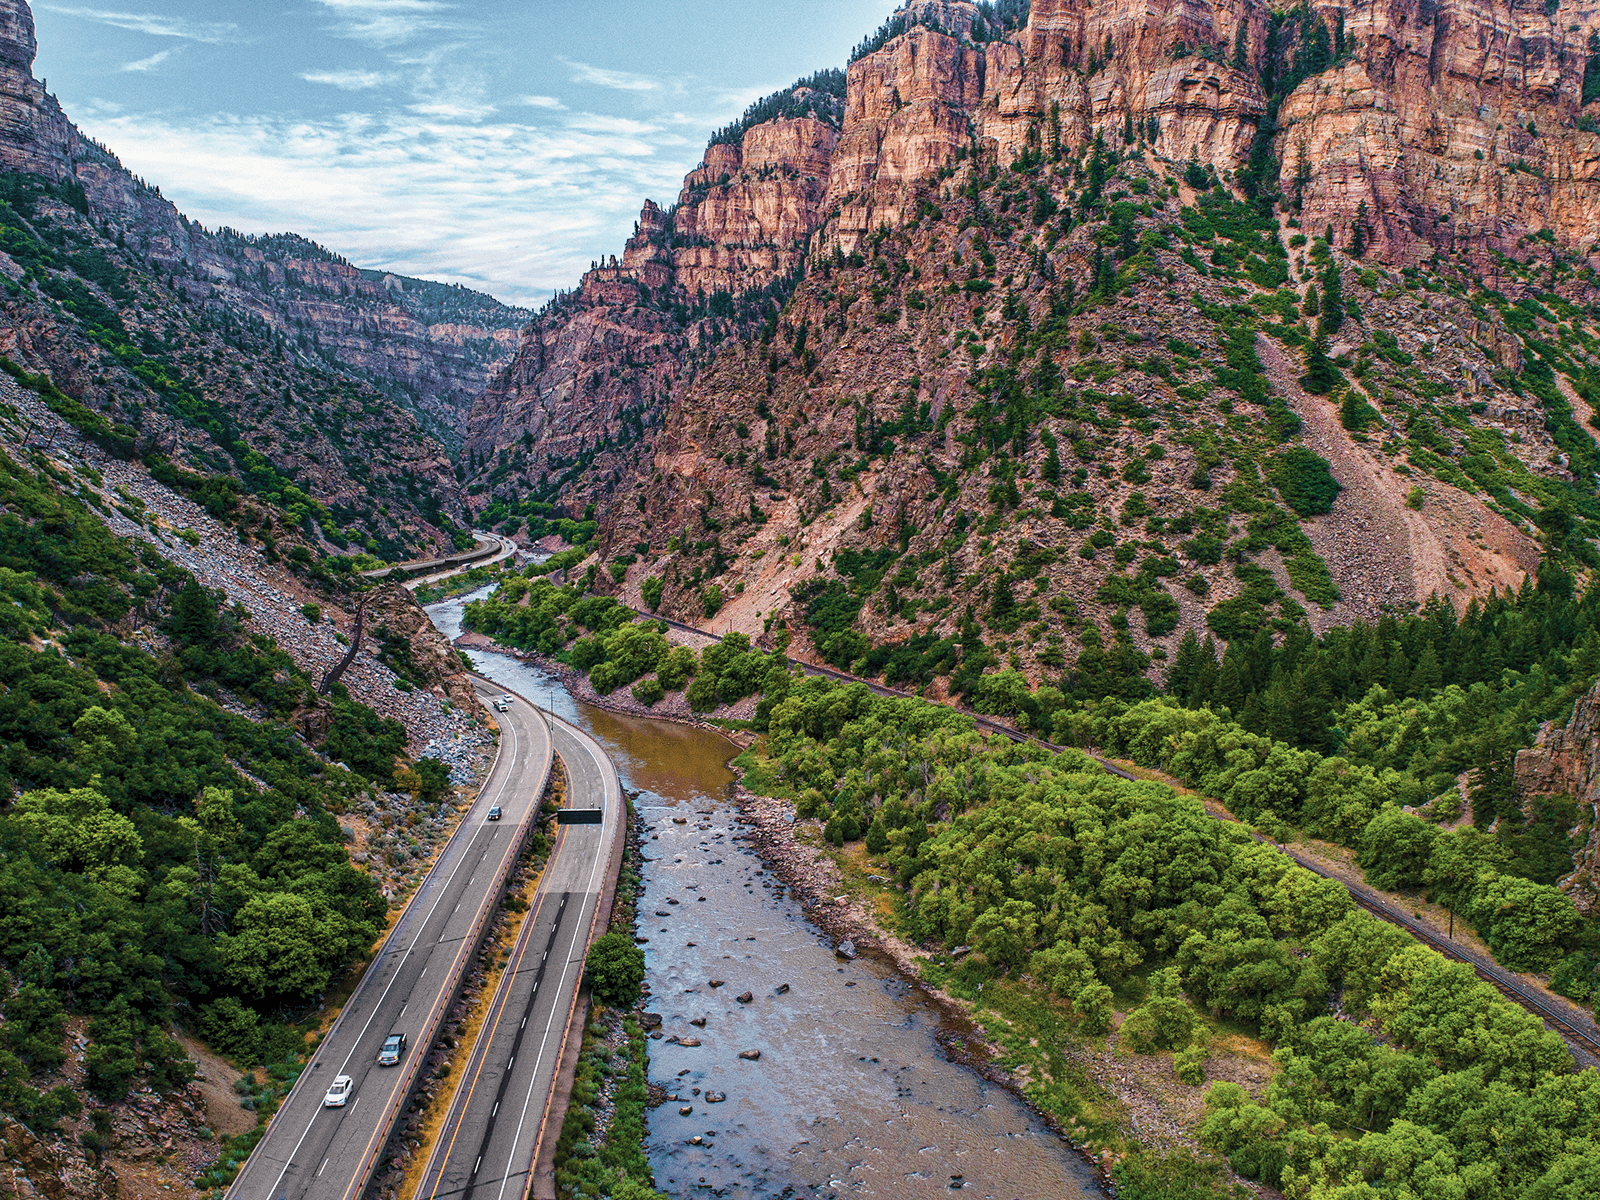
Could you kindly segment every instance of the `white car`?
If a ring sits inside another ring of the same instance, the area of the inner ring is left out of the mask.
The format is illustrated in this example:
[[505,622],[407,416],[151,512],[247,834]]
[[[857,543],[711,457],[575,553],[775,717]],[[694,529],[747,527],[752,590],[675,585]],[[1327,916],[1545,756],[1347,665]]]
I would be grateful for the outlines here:
[[353,1091],[353,1078],[347,1075],[339,1075],[334,1080],[326,1094],[324,1102],[325,1107],[342,1107],[346,1105]]
[[497,712],[507,712],[509,709],[509,700],[505,698],[501,698],[494,702],[494,707]]

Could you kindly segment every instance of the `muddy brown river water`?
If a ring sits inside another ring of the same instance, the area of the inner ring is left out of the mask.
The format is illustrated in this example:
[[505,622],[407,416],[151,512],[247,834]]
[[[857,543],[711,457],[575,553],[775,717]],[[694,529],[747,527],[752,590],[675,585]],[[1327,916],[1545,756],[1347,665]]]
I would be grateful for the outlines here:
[[[658,1187],[672,1197],[788,1198],[841,1194],[913,1200],[953,1194],[1008,1200],[1101,1196],[1090,1166],[1012,1094],[947,1059],[939,1046],[942,1015],[891,966],[866,959],[844,962],[740,837],[749,830],[730,796],[734,777],[725,763],[738,749],[713,732],[662,721],[619,716],[574,701],[554,678],[512,657],[472,652],[477,670],[586,729],[609,750],[647,828],[638,936],[645,941],[649,1009],[662,1015],[661,1039],[650,1041],[649,1077],[676,1097],[647,1115],[647,1151]],[[459,634],[463,600],[430,606],[434,622],[452,638]]]

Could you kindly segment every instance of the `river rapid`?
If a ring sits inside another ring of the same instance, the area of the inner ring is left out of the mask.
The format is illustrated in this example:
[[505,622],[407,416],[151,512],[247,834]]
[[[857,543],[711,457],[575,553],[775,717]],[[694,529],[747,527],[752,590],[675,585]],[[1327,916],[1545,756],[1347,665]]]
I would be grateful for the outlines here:
[[[890,965],[864,958],[845,963],[741,838],[749,830],[732,798],[733,773],[725,765],[737,748],[714,732],[663,721],[621,716],[573,701],[556,678],[511,656],[469,652],[477,671],[589,732],[608,750],[647,827],[638,931],[646,956],[649,1009],[662,1015],[661,1037],[650,1042],[649,1076],[674,1097],[647,1115],[647,1154],[659,1188],[672,1197],[789,1198],[846,1194],[908,1200],[960,1193],[999,1200],[1101,1196],[1090,1166],[1010,1092],[947,1060],[938,1044],[942,1015]],[[452,639],[459,635],[464,604],[486,590],[428,607],[435,624]]]

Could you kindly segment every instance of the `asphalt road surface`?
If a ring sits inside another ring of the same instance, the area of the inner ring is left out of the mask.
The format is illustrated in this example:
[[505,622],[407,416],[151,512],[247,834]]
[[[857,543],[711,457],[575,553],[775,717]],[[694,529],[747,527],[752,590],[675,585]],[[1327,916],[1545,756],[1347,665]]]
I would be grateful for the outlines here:
[[615,841],[626,832],[620,780],[603,750],[588,735],[554,717],[546,717],[569,781],[569,806],[604,809],[603,825],[563,825],[507,969],[496,991],[416,1193],[417,1200],[520,1200],[528,1187],[561,1054],[563,1037],[581,979],[591,926]]
[[[479,918],[497,898],[499,884],[516,857],[523,820],[540,802],[551,760],[552,735],[540,711],[519,700],[498,717],[502,732],[500,753],[494,769],[468,814],[411,901],[309,1066],[301,1076],[228,1193],[229,1200],[355,1200],[366,1184],[376,1156],[387,1141],[398,1107],[411,1090],[426,1051],[433,1019],[448,1005],[473,950]],[[397,1067],[378,1067],[375,1058],[390,1032],[405,1032],[411,1042]],[[334,1078],[343,1073],[354,1078],[354,1093],[345,1108],[324,1108],[323,1098]],[[477,692],[484,701],[504,693],[502,688],[480,681]],[[486,812],[496,804],[504,810],[502,820],[489,823]]]

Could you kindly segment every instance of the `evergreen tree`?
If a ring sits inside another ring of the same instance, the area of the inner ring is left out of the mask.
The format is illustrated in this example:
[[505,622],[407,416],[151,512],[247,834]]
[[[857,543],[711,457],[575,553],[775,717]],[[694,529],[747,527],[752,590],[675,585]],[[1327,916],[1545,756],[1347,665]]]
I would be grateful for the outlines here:
[[1411,665],[1402,646],[1397,641],[1389,657],[1386,673],[1387,679],[1387,686],[1396,699],[1409,694],[1412,676]]
[[1352,257],[1359,258],[1363,256],[1368,243],[1367,225],[1369,217],[1366,201],[1362,200],[1358,205],[1356,214],[1352,222],[1351,235],[1349,243],[1349,252]]
[[1167,692],[1187,702],[1192,696],[1200,667],[1200,643],[1193,629],[1186,630],[1178,646],[1167,675]]
[[1306,296],[1302,306],[1302,314],[1308,317],[1316,317],[1321,312],[1317,285],[1313,282],[1308,288]]
[[1192,703],[1197,706],[1209,703],[1215,694],[1219,673],[1216,643],[1212,635],[1208,633],[1202,644],[1199,657],[1199,664],[1192,690]]
[[1330,261],[1322,276],[1323,293],[1322,312],[1319,324],[1319,333],[1330,336],[1338,331],[1344,318],[1344,303],[1342,293],[1342,277],[1337,261]]
[[1337,367],[1327,355],[1327,336],[1319,334],[1309,345],[1305,359],[1306,372],[1300,379],[1302,387],[1308,392],[1315,395],[1326,395],[1344,380]]
[[1423,647],[1410,681],[1412,692],[1420,698],[1427,699],[1434,695],[1443,685],[1443,674],[1441,664],[1431,642]]

